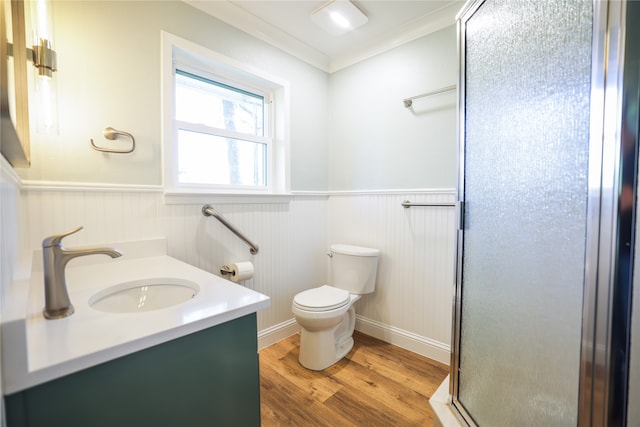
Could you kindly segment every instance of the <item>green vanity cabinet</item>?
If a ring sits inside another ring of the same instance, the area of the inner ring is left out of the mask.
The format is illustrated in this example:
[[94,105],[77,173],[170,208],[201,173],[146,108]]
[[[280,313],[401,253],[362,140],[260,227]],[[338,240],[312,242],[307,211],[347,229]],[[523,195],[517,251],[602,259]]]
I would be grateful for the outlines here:
[[256,317],[254,313],[69,375],[5,397],[7,422],[9,427],[36,426],[94,427],[195,426],[260,426],[260,394]]

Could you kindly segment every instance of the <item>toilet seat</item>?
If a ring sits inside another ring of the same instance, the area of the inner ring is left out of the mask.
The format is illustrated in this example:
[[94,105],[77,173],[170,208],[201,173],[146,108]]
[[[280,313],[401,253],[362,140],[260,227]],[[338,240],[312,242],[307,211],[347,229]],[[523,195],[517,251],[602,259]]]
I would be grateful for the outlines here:
[[348,291],[325,285],[319,287],[304,291],[295,295],[293,302],[299,309],[314,312],[319,312],[332,310],[344,306],[350,302],[350,295]]

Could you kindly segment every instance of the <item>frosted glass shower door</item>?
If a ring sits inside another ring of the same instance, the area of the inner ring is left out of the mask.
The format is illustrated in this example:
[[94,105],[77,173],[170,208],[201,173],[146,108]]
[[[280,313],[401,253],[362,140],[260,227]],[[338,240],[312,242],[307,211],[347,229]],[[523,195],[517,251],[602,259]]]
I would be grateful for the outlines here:
[[461,130],[463,134],[461,194],[465,203],[463,236],[459,257],[459,286],[462,301],[459,313],[459,347],[456,403],[480,426],[577,426],[583,289],[587,217],[590,77],[591,65],[592,3],[588,1],[500,1],[488,0],[461,16],[462,74],[461,86],[464,90]]

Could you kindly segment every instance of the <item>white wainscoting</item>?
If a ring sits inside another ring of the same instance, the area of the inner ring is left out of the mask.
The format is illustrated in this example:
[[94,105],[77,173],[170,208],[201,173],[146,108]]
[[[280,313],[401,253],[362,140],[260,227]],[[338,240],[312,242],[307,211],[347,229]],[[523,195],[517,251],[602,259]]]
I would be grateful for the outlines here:
[[[16,225],[18,221],[19,189],[19,179],[8,162],[0,154],[0,320],[3,320],[4,307],[7,303],[6,298],[9,293],[9,289],[15,277],[18,266],[18,231]],[[0,423],[5,426],[4,413],[4,400],[0,398]],[[3,375],[0,362],[0,395],[3,395],[2,380]],[[2,346],[0,344],[0,354],[2,350]]]
[[83,230],[66,238],[63,243],[68,247],[163,237],[167,237],[169,254],[178,259],[218,275],[220,266],[240,261],[253,261],[256,275],[242,285],[271,297],[271,307],[258,313],[258,330],[264,330],[291,320],[291,302],[295,294],[323,282],[326,276],[327,218],[327,196],[298,196],[288,203],[242,204],[221,204],[214,207],[226,218],[259,246],[259,254],[251,255],[247,246],[214,218],[202,216],[202,204],[184,205],[166,205],[160,191],[129,191],[122,189],[118,192],[98,190],[77,191],[39,190],[32,188],[22,193],[20,235],[24,236],[21,252],[25,265],[29,263],[32,250],[39,247],[44,237],[83,226]]
[[161,191],[154,189],[133,189],[73,188],[39,187],[30,185],[22,191],[19,217],[20,257],[27,270],[32,250],[40,247],[43,237],[84,226],[82,231],[65,239],[66,246],[102,244],[112,242],[167,237],[170,255],[218,275],[220,266],[238,261],[253,261],[256,272],[254,278],[243,283],[248,287],[271,297],[271,307],[258,313],[259,345],[263,347],[299,331],[291,313],[291,302],[295,294],[327,282],[328,264],[327,250],[330,243],[346,243],[377,248],[381,251],[376,292],[361,299],[356,306],[359,330],[447,364],[450,344],[452,295],[455,253],[455,209],[448,207],[414,207],[406,210],[399,204],[406,199],[413,201],[455,201],[453,190],[314,194],[297,194],[287,203],[226,203],[213,206],[261,248],[257,255],[251,255],[246,245],[215,219],[201,215],[202,204],[165,204]]
[[420,207],[402,208],[401,202],[408,199],[413,202],[455,202],[455,192],[451,190],[431,191],[426,190],[421,192],[358,193],[333,194],[329,202],[329,241],[351,244],[381,249],[378,271],[376,292],[363,297],[356,305],[358,316],[357,329],[368,334],[421,354],[449,365],[452,313],[452,298],[455,276],[456,215],[454,207]]
[[[18,267],[18,230],[16,226],[18,222],[19,190],[20,181],[9,163],[5,160],[3,156],[0,156],[0,284],[1,288],[0,297],[6,296],[5,291],[15,277],[16,271]],[[0,316],[1,314],[1,303],[0,305]]]

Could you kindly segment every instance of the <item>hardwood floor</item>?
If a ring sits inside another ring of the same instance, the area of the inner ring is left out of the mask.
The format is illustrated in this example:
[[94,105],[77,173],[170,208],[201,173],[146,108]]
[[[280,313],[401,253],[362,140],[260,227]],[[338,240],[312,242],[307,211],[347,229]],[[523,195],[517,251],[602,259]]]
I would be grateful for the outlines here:
[[343,360],[321,372],[311,371],[304,368],[298,363],[299,333],[260,351],[261,413],[263,427],[280,426],[334,426],[432,426],[433,416],[428,400],[448,373],[448,366],[363,334],[356,332],[354,348]]

